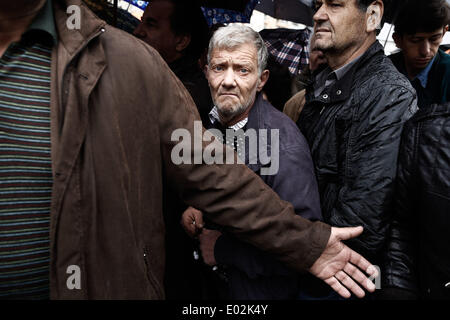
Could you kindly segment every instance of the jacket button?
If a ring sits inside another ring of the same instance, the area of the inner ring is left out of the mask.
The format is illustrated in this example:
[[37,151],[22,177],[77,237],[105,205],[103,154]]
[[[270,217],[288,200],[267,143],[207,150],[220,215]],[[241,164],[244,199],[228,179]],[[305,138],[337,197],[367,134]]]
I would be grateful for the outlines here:
[[328,97],[328,94],[324,94],[322,97],[324,98],[322,99],[328,99],[329,95]]
[[336,94],[339,95],[343,94],[342,93],[342,91],[341,90],[337,90]]

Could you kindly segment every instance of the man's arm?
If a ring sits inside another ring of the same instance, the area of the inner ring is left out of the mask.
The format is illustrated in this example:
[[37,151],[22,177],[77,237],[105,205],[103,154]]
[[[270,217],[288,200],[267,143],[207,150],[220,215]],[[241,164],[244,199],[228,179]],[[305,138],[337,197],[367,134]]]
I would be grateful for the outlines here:
[[416,261],[417,240],[418,229],[416,213],[416,199],[421,198],[417,193],[418,182],[416,170],[417,160],[415,152],[416,147],[417,129],[413,122],[408,122],[402,136],[402,141],[399,153],[399,157],[397,181],[397,185],[395,197],[395,211],[388,241],[382,280],[383,284],[381,297],[387,299],[407,299],[416,297],[418,291],[417,286]]
[[[184,141],[191,149],[191,160],[195,160],[195,155],[201,154],[209,142],[203,142],[197,145],[197,141],[201,141],[202,132],[198,133],[194,131],[194,121],[200,121],[194,102],[181,83],[173,74],[164,62],[148,46],[149,57],[145,61],[153,65],[148,69],[153,72],[147,76],[147,81],[153,85],[153,95],[149,96],[149,103],[160,107],[155,119],[159,125],[159,137],[164,170],[169,180],[177,188],[182,199],[188,204],[203,211],[211,221],[222,226],[241,240],[246,241],[271,254],[290,267],[298,271],[307,270],[327,281],[347,266],[355,264],[366,271],[368,262],[360,258],[355,260],[347,252],[355,253],[341,243],[328,225],[318,222],[313,223],[296,215],[291,205],[283,201],[250,170],[244,165],[194,164],[175,164],[172,158],[172,150],[180,141],[172,141],[172,134],[179,128],[191,136]],[[366,282],[367,278],[360,277],[356,280],[368,288],[373,288]],[[221,144],[217,148],[216,157],[225,152],[225,146]],[[354,291],[358,291],[357,284],[342,282]],[[334,289],[344,293],[344,287],[334,284]],[[349,230],[343,232],[347,235],[353,235]],[[334,246],[335,241],[341,246]],[[234,153],[235,161],[238,157]]]

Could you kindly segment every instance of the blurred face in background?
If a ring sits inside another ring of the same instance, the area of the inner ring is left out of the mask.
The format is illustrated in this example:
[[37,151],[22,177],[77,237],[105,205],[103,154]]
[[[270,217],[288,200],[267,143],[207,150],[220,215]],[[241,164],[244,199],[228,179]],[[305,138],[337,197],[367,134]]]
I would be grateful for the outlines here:
[[400,34],[394,33],[393,38],[398,48],[402,49],[406,68],[410,77],[413,78],[430,63],[438,51],[440,45],[446,32],[448,31],[448,25],[431,32],[420,32],[413,34]]
[[174,6],[172,2],[163,0],[154,0],[149,3],[141,19],[141,22],[135,30],[134,35],[155,48],[167,63],[169,63],[181,57],[183,55],[176,49],[180,39],[173,31],[171,27],[171,17],[174,10]]

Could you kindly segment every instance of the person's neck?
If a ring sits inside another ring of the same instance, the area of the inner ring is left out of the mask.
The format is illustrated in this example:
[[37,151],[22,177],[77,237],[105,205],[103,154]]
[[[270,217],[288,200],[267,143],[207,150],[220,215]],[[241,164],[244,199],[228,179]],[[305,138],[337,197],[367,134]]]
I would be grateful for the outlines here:
[[422,70],[418,70],[414,68],[410,68],[405,62],[405,67],[407,75],[410,81],[414,80],[417,76],[423,69]]
[[18,0],[12,0],[14,4],[2,5],[0,8],[0,58],[12,42],[19,41],[21,37],[46,2],[46,0],[36,0],[32,1]]
[[334,71],[342,67],[356,59],[366,52],[373,44],[376,40],[376,36],[368,37],[361,46],[349,49],[344,52],[340,52],[335,54],[334,52],[326,52],[325,55],[327,59],[329,67]]

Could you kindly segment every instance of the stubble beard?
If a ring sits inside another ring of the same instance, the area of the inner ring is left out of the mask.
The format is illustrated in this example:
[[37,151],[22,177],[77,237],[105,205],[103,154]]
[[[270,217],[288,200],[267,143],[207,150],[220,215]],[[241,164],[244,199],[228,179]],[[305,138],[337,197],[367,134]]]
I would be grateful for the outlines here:
[[251,95],[249,99],[243,103],[239,103],[229,106],[220,103],[214,102],[219,112],[222,121],[227,122],[228,122],[234,118],[237,117],[243,113],[249,108],[251,103],[252,103],[253,98],[252,100],[253,95]]

